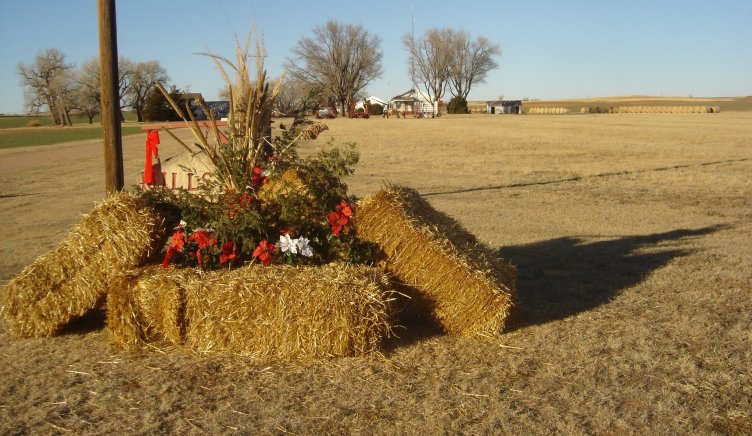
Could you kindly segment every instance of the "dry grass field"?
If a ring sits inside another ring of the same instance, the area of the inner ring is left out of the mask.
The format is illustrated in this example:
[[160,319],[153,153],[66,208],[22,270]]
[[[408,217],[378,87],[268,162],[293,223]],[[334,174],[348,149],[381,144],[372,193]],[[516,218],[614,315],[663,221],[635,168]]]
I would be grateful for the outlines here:
[[[723,112],[719,114],[639,114],[558,116],[448,116],[435,119],[331,120],[329,131],[302,149],[309,152],[334,137],[336,143],[357,142],[362,159],[349,183],[354,194],[367,195],[388,182],[411,185],[438,209],[455,218],[518,266],[520,298],[513,324],[500,342],[454,338],[413,327],[400,330],[382,357],[303,362],[256,361],[229,356],[204,356],[164,349],[129,355],[111,347],[96,313],[54,339],[14,340],[0,321],[0,434],[84,433],[89,434],[173,433],[313,434],[332,433],[399,434],[752,434],[752,113]],[[78,143],[0,150],[0,281],[5,282],[37,256],[52,248],[103,193],[101,144],[95,140]],[[143,137],[128,137],[124,143],[128,185],[135,183],[143,155]],[[163,134],[163,157],[179,148]]]
[[[752,96],[744,97],[676,97],[638,96],[623,96],[576,99],[550,100],[531,100],[523,101],[523,111],[527,113],[532,108],[567,108],[572,113],[580,113],[582,107],[599,107],[603,108],[614,107],[645,106],[706,106],[719,107],[722,112],[729,111],[752,111]],[[472,112],[486,112],[486,101],[469,101],[468,106]]]

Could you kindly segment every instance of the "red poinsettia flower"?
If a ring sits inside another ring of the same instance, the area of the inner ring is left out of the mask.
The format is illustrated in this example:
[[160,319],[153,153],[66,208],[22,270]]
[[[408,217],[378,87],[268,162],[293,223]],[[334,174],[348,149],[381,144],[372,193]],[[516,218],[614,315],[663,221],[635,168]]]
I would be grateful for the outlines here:
[[176,251],[182,252],[184,247],[185,241],[185,234],[183,230],[179,230],[174,232],[171,238],[170,247]]
[[335,207],[336,212],[347,217],[352,217],[353,213],[353,208],[346,200],[342,200],[340,204]]
[[277,247],[273,244],[268,243],[266,240],[262,240],[256,248],[252,254],[252,258],[257,258],[261,261],[264,266],[267,266],[271,263],[273,254],[276,253]]
[[189,241],[193,241],[197,243],[199,247],[199,251],[204,248],[216,244],[216,238],[211,232],[204,230],[198,230],[191,234],[188,238]]
[[237,259],[237,255],[233,241],[229,241],[221,246],[222,252],[219,259],[221,265],[223,264],[231,262]]
[[[327,217],[331,232],[338,238],[342,230],[347,221],[343,225],[341,221],[343,217],[337,212],[332,212],[328,213]],[[347,219],[346,217],[343,218]]]
[[256,166],[254,166],[252,170],[252,185],[257,186],[265,184],[267,180],[265,176],[263,176],[263,171],[260,167]]

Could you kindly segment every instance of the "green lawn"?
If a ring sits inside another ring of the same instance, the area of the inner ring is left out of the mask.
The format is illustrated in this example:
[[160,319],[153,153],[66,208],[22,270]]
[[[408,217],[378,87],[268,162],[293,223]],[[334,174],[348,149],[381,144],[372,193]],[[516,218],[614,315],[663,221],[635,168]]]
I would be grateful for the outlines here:
[[[30,146],[54,144],[57,143],[102,138],[102,128],[95,124],[92,128],[61,128],[41,127],[37,129],[10,130],[4,129],[0,129],[0,149]],[[141,132],[140,127],[134,126],[124,126],[121,131],[123,136],[135,134]]]
[[[0,129],[27,127],[28,122],[35,120],[42,124],[42,126],[51,126],[53,123],[51,116],[0,116]],[[88,117],[80,115],[72,115],[71,120],[74,126],[89,125]],[[125,120],[134,122],[137,120],[136,113],[132,111],[128,111],[123,113]],[[93,125],[99,124],[100,120],[99,115],[93,118]]]

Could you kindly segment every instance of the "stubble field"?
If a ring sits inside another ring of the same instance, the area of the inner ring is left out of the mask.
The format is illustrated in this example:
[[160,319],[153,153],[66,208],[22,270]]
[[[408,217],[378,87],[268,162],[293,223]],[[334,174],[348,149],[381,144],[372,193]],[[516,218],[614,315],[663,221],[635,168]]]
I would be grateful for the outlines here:
[[[396,119],[332,120],[321,139],[301,146],[311,152],[333,137],[336,144],[356,141],[362,159],[349,183],[353,193],[364,197],[388,182],[413,186],[438,209],[455,218],[518,266],[520,299],[514,319],[500,341],[459,339],[416,329],[400,331],[381,356],[308,362],[257,361],[231,356],[204,356],[167,349],[129,355],[111,347],[99,317],[88,318],[58,338],[14,340],[0,320],[0,433],[260,433],[352,433],[385,434],[465,433],[552,434],[747,434],[752,433],[752,316],[752,113],[725,112],[720,114],[643,114],[551,116],[457,116],[428,120]],[[103,197],[102,146],[94,140],[68,144],[0,150],[0,280],[3,284],[38,256],[55,246],[82,214]],[[125,138],[126,184],[136,184],[143,157],[143,137]],[[180,148],[163,134],[163,157]]]

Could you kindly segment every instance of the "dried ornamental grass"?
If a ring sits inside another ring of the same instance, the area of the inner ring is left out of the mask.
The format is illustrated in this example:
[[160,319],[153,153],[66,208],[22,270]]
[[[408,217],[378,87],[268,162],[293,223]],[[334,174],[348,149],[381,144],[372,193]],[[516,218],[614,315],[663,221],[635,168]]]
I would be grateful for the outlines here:
[[131,194],[117,193],[107,198],[82,218],[63,241],[52,251],[38,258],[5,286],[0,297],[0,305],[10,331],[19,337],[40,337],[53,335],[69,322],[100,305],[113,281],[125,271],[140,266],[161,246],[163,219],[160,213],[149,207],[139,198]]
[[411,297],[418,310],[427,314],[448,333],[460,336],[496,336],[500,334],[513,303],[516,292],[516,269],[478,241],[454,220],[432,208],[415,190],[392,185],[360,203],[354,222],[359,236],[379,246],[382,252],[381,265],[405,286],[403,292]]
[[387,278],[379,269],[334,264],[322,267],[250,266],[237,269],[216,271],[199,275],[193,270],[169,269],[146,269],[138,279],[124,280],[123,286],[111,294],[108,303],[108,325],[115,343],[129,348],[140,344],[165,341],[175,345],[183,345],[200,352],[225,352],[258,357],[287,357],[291,358],[360,356],[378,351],[384,339],[391,334],[392,304],[396,293],[389,288]]

